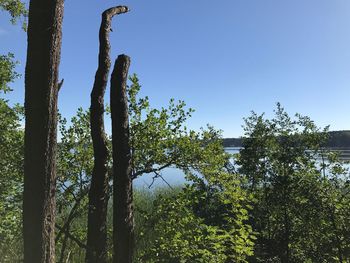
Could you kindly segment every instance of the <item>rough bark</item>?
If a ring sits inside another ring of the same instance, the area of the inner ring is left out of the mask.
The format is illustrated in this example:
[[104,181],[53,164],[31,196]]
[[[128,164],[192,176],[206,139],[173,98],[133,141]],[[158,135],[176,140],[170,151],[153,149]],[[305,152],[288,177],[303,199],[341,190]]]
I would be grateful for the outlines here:
[[126,85],[130,60],[129,56],[121,55],[116,60],[113,72],[111,78],[111,88],[110,99],[112,123],[112,136],[113,158],[113,244],[114,242],[113,259],[114,263],[132,263],[134,243],[133,231],[134,227],[133,222],[133,201],[131,158],[131,154],[129,142],[129,127],[128,102],[126,92]]
[[106,221],[108,197],[108,185],[107,164],[108,152],[104,126],[104,97],[110,66],[109,51],[110,53],[109,33],[111,30],[111,21],[114,16],[128,11],[128,8],[124,6],[119,6],[105,10],[102,15],[102,20],[99,33],[99,40],[100,44],[99,51],[98,67],[91,95],[90,119],[91,127],[91,134],[93,143],[94,155],[94,166],[92,174],[92,179],[89,194],[88,228],[87,239],[87,245],[86,262],[91,263],[102,263],[106,262],[107,248],[107,242]]
[[24,263],[55,262],[55,241],[54,237],[55,219],[55,198],[56,158],[57,118],[58,72],[60,60],[63,11],[64,4],[63,0],[31,0],[29,10],[28,38],[27,57],[25,76],[25,151],[24,174],[23,220]]

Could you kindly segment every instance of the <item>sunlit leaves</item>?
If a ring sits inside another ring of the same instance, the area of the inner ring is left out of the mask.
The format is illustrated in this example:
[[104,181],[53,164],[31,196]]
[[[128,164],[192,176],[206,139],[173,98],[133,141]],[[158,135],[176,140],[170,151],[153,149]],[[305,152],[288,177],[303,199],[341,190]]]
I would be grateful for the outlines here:
[[6,54],[8,55],[0,55],[0,92],[4,92],[5,93],[11,91],[11,89],[8,85],[9,83],[14,81],[14,80],[20,76],[17,72],[16,74],[15,68],[18,62],[17,63],[14,59],[14,55],[11,53]]
[[23,175],[23,145],[24,131],[22,127],[23,108],[17,105],[11,107],[6,100],[0,98],[0,175],[0,248],[0,254],[3,255],[2,261],[7,262],[11,259],[17,258],[21,249],[21,229],[22,215],[21,217],[22,205]]
[[[11,22],[14,24],[18,20],[21,18],[26,19],[28,12],[26,8],[25,3],[19,0],[0,0],[0,10],[5,11],[6,11],[10,14],[11,18]],[[23,20],[22,25],[23,29],[26,29],[26,22],[24,21]]]
[[349,258],[348,245],[348,238],[349,229],[344,222],[350,219],[347,209],[349,210],[349,195],[343,193],[348,193],[349,187],[344,183],[349,179],[347,170],[334,153],[323,149],[327,136],[328,127],[320,130],[309,117],[298,114],[293,117],[289,116],[279,103],[273,119],[266,119],[264,115],[258,115],[253,112],[251,116],[245,119],[246,123],[244,129],[246,133],[243,142],[243,148],[240,152],[238,160],[240,167],[239,172],[249,180],[244,186],[253,196],[256,202],[251,211],[251,221],[258,238],[255,247],[255,259],[261,261],[276,260],[296,262],[327,262]]

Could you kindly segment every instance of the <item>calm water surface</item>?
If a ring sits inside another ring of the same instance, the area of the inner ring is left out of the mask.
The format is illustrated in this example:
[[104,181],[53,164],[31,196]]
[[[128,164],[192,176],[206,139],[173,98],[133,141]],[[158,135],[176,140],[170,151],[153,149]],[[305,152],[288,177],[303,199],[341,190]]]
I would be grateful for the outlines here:
[[[145,174],[133,181],[136,188],[143,188],[147,189],[149,188],[154,189],[161,186],[166,186],[166,183],[160,178],[153,180],[154,174]],[[168,183],[172,186],[181,185],[186,181],[184,173],[180,170],[175,168],[170,167],[163,170],[161,174],[164,179]],[[341,160],[350,161],[350,149],[334,149],[334,151],[339,151]],[[224,150],[230,154],[239,153],[240,147],[229,147]],[[349,164],[345,165],[350,168]]]
[[[172,186],[180,185],[184,183],[186,181],[184,173],[180,170],[175,168],[170,167],[163,170],[161,174],[164,179],[168,183]],[[134,187],[139,188],[146,188],[144,189],[152,188],[156,188],[160,186],[164,186],[167,184],[160,178],[158,178],[154,180],[153,179],[154,174],[145,174],[135,180],[134,181]],[[228,148],[225,148],[226,152],[233,154],[234,153],[238,153],[240,148],[238,147],[232,147]]]

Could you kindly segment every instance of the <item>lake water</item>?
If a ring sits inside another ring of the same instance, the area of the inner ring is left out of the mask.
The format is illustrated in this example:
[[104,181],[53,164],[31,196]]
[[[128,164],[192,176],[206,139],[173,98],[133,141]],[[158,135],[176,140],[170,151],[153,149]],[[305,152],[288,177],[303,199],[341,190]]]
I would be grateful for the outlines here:
[[[172,186],[180,185],[184,183],[186,181],[184,173],[179,169],[170,167],[163,170],[162,170],[161,174],[165,181],[171,185]],[[140,177],[134,180],[134,187],[139,188],[146,188],[144,189],[152,188],[156,188],[162,186],[166,186],[166,183],[160,178],[158,178],[154,180],[153,179],[154,174],[145,174]],[[238,153],[240,148],[238,147],[229,147],[224,149],[229,153],[233,154],[234,153]]]
[[[163,170],[161,174],[165,181],[172,186],[181,185],[186,181],[184,173],[180,169],[170,167]],[[134,180],[134,188],[143,188],[147,189],[149,188],[154,189],[158,187],[168,185],[160,178],[153,180],[154,174],[145,174],[140,177]],[[340,159],[344,161],[350,161],[350,149],[331,149],[340,153]],[[230,154],[239,153],[240,147],[229,147],[224,150]]]

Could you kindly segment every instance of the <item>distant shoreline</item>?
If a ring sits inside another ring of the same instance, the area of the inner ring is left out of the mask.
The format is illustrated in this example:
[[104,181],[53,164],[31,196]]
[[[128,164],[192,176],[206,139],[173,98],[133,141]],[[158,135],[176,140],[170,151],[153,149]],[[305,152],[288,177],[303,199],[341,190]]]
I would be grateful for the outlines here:
[[[333,150],[346,150],[350,148],[350,130],[344,130],[342,131],[330,131],[329,134],[329,138],[327,142],[324,146],[325,148]],[[242,147],[242,144],[243,138],[223,138],[223,145],[225,148],[232,147]]]

